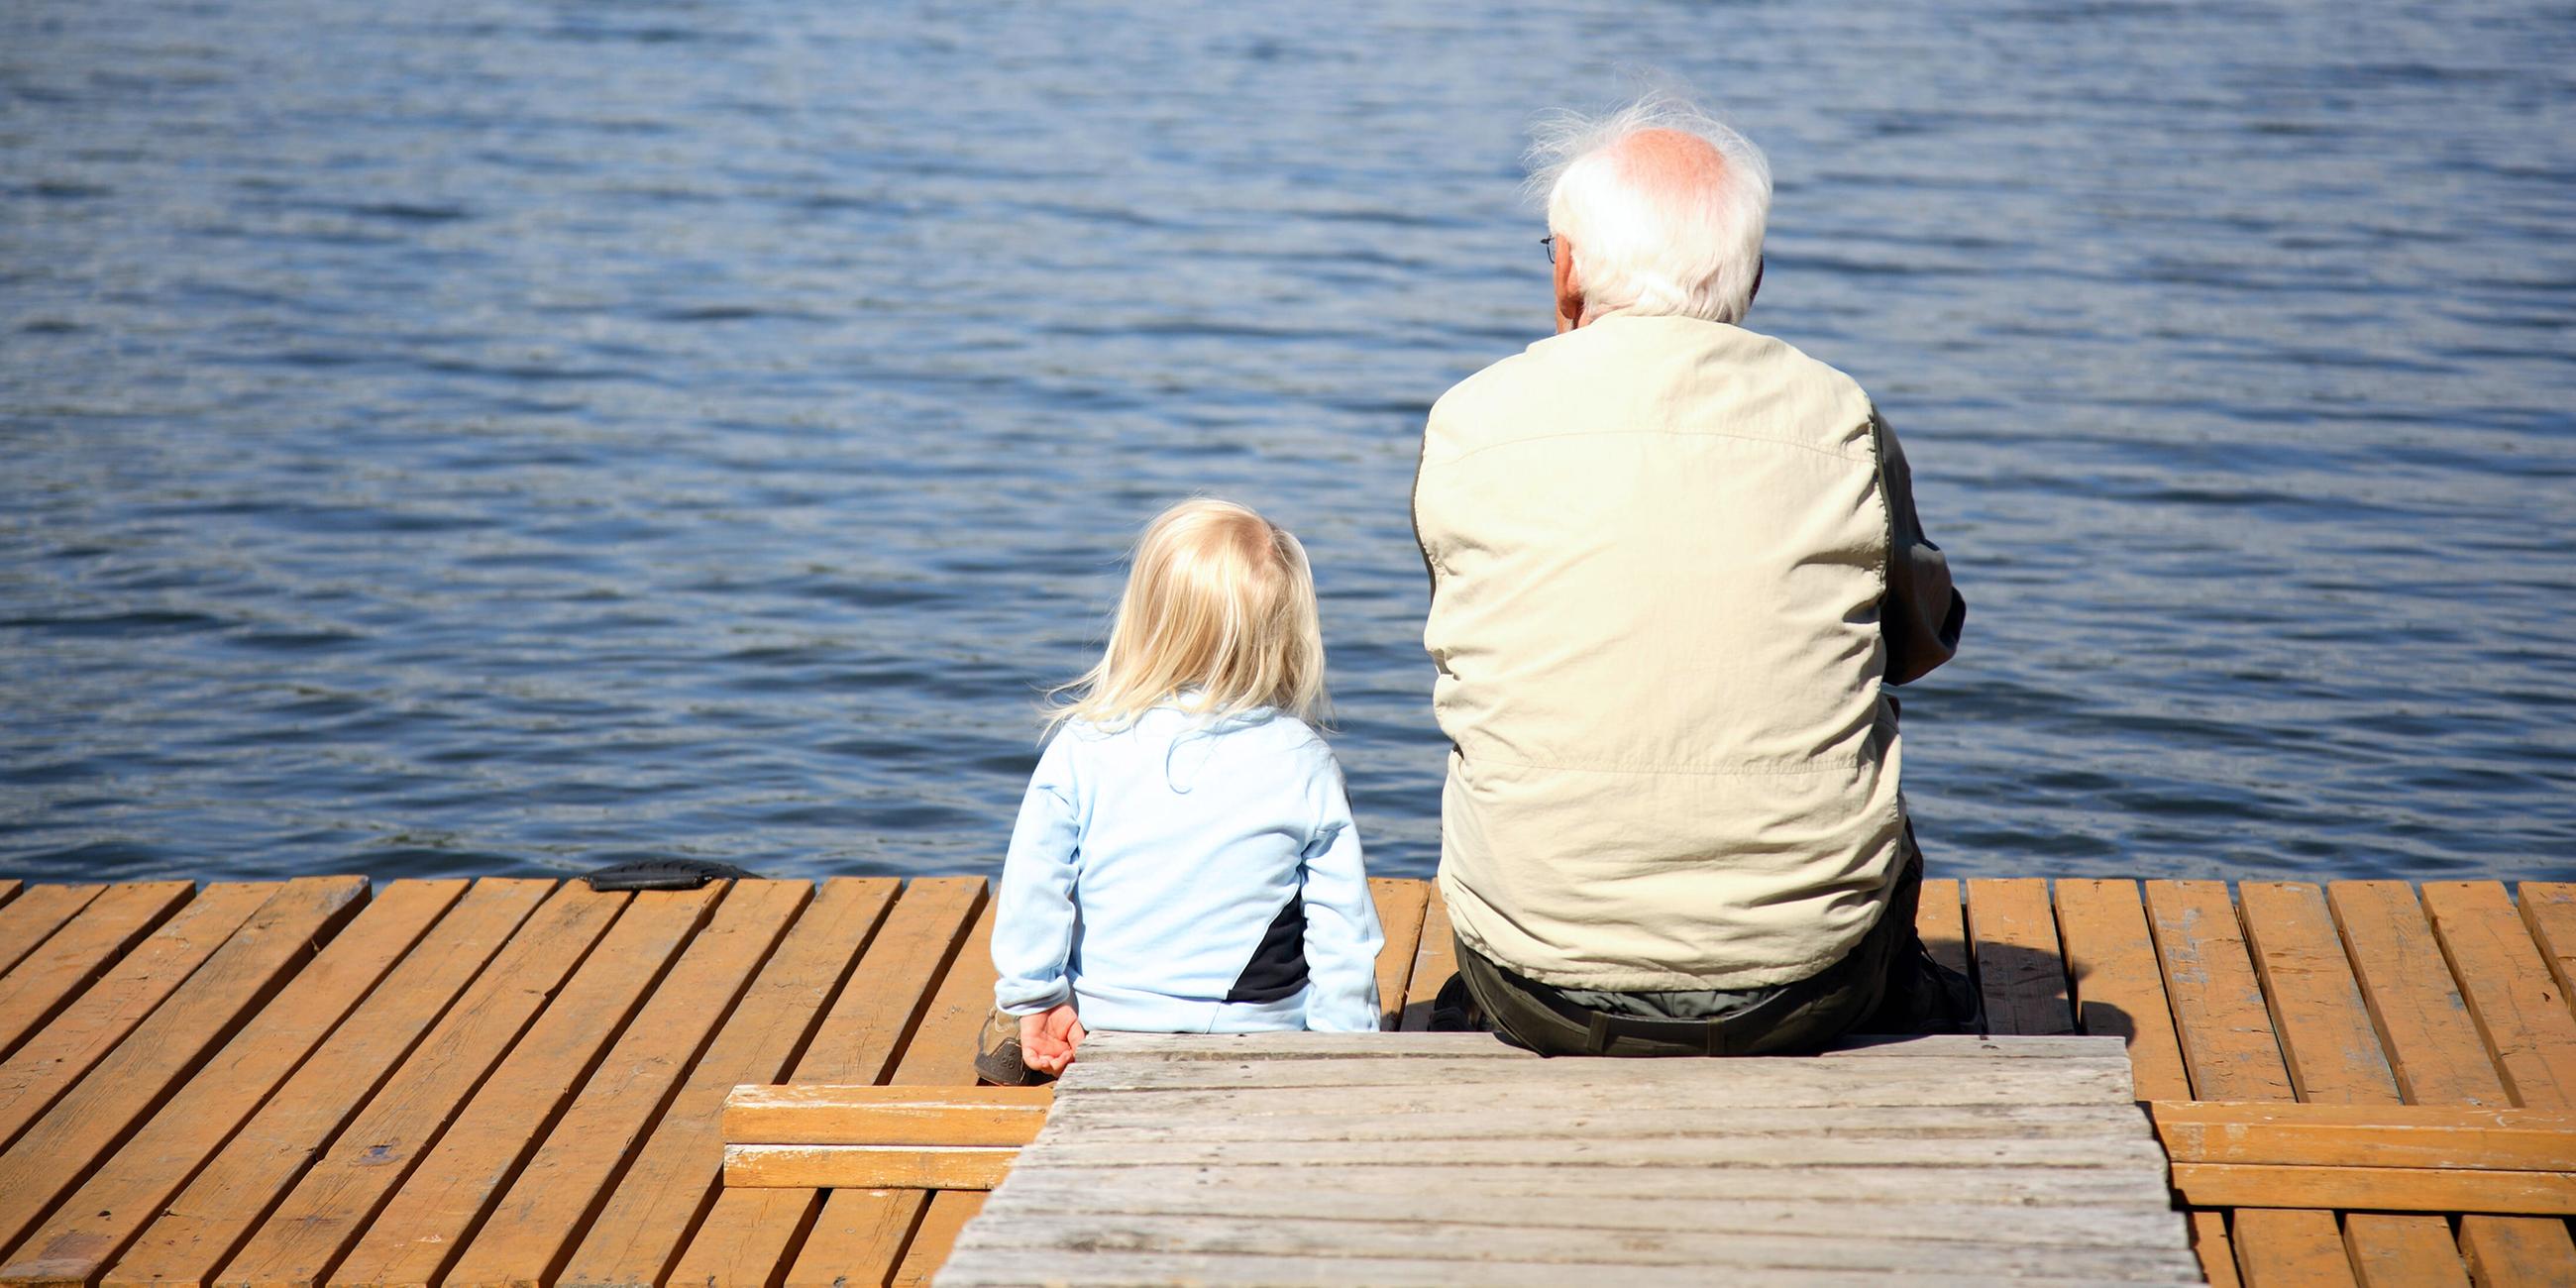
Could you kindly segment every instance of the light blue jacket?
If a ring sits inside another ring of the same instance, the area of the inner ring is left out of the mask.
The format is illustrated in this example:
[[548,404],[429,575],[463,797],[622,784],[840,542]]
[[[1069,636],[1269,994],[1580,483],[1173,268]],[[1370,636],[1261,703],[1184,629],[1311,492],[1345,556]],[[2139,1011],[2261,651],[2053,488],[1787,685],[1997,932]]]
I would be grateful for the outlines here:
[[1166,706],[1115,732],[1070,721],[1045,748],[1024,799],[1002,873],[993,945],[998,1005],[1024,1015],[1070,1000],[1086,1028],[1169,1032],[1232,1032],[1291,1029],[1371,1032],[1379,1027],[1374,963],[1383,942],[1338,766],[1325,743],[1302,720],[1264,708],[1211,724]]

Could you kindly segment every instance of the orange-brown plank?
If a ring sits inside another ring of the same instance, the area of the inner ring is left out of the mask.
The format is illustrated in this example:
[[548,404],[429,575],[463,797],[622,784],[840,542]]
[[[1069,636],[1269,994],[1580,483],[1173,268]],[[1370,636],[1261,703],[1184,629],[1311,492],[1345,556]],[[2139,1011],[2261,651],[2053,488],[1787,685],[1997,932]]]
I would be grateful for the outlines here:
[[1400,1029],[1405,1032],[1421,1032],[1429,1029],[1433,1003],[1440,991],[1456,973],[1455,935],[1444,899],[1435,883],[1428,892],[1423,923],[1404,998]]
[[212,885],[140,943],[41,1032],[23,1044],[0,1071],[0,1147],[13,1142],[216,951],[280,886],[275,883],[229,883]]
[[1431,884],[1425,881],[1371,877],[1369,884],[1385,938],[1376,966],[1376,982],[1382,1029],[1391,1031],[1400,1026],[1406,988],[1419,943]]
[[[2568,1009],[2529,929],[2495,881],[2439,881],[2424,887],[2424,900],[2476,1027],[2476,1052],[2511,1103],[2549,1110],[2576,1108],[2576,1014]],[[2565,1221],[2497,1216],[2460,1217],[2460,1250],[2487,1283],[2576,1283],[2576,1250],[2569,1247]]]
[[1933,959],[1964,976],[1973,978],[1972,959],[1968,950],[1959,882],[1954,879],[1924,880],[1920,890],[1916,921],[1917,935]]
[[2333,1213],[2321,1211],[2239,1208],[2234,1215],[2232,1239],[2244,1288],[2346,1288],[2359,1282]]
[[896,1273],[931,1200],[931,1192],[919,1190],[842,1190],[832,1191],[785,1277],[785,1288],[851,1288],[884,1284]]
[[479,1232],[442,1277],[448,1287],[549,1283],[588,1219],[712,1037],[814,891],[807,881],[737,881],[704,931],[698,934],[517,1176]]
[[[2222,881],[2147,881],[2143,894],[2188,1075],[2199,1098],[2257,1101],[2292,1100],[2296,1096],[2231,895]],[[2352,1282],[2348,1258],[2340,1268],[2327,1250],[2341,1246],[2341,1232],[2332,1212],[2249,1208],[2235,1213],[2229,1240],[2237,1263],[2231,1272],[2247,1283]]]
[[2515,1219],[2470,1216],[2462,1219],[2460,1246],[2479,1288],[2563,1288],[2576,1283],[2576,1242],[2572,1242],[2566,1220]]
[[[723,1144],[717,1123],[724,1098],[736,1084],[777,1082],[824,1014],[891,905],[901,883],[891,878],[836,878],[826,881],[709,1047],[555,1280],[559,1288],[662,1284],[720,1185]],[[465,1276],[483,1258],[479,1243],[452,1278]],[[516,1189],[495,1217],[495,1224],[515,1219]]]
[[2362,1284],[2377,1288],[2468,1288],[2468,1271],[2446,1221],[2419,1215],[2355,1212],[2345,1215],[2346,1249]]
[[991,958],[991,942],[997,906],[987,902],[943,975],[887,1082],[893,1085],[940,1086],[974,1086],[978,1081],[974,1065],[978,1037],[994,1007],[997,972]]
[[2189,1213],[2192,1247],[2212,1288],[2241,1288],[2233,1246],[2228,1230],[2225,1212],[2217,1210],[2196,1210]]
[[961,1230],[983,1207],[987,1194],[979,1191],[941,1191],[933,1196],[891,1281],[890,1288],[925,1288],[948,1257]]
[[792,1253],[804,1241],[822,1206],[812,1190],[728,1188],[720,1191],[717,1201],[673,1268],[667,1283],[676,1288],[775,1288],[782,1282]]
[[2245,882],[2239,887],[2245,928],[2299,1098],[2316,1103],[2399,1104],[2401,1095],[2320,888],[2306,883]]
[[[366,1100],[554,887],[552,880],[480,879],[323,1045],[192,1178],[153,1172],[150,1157],[120,1155],[93,1185],[123,1174],[122,1202],[65,1207],[66,1217],[79,1223],[57,1240],[48,1229],[30,1243],[50,1261],[74,1260],[81,1279],[97,1280],[106,1264],[106,1284],[193,1284],[206,1281]],[[489,997],[518,994],[522,975],[543,970],[543,958],[566,950],[562,944],[525,941],[501,972],[485,975],[463,1011],[489,1011]],[[435,1059],[454,1059],[477,1041],[468,1022],[442,1028]],[[549,923],[549,934],[579,933],[580,922],[559,918]],[[184,1185],[175,1202],[162,1197]]]
[[[118,1233],[132,1231],[143,1212],[169,1196],[325,1036],[464,890],[466,881],[397,881],[350,923],[171,1098],[155,1107],[168,1065],[181,1059],[191,1040],[170,1021],[194,1011],[211,1021],[226,1000],[192,995],[226,969],[221,953],[126,1044],[0,1159],[0,1250],[15,1246],[57,1200],[88,1176],[90,1164],[117,1150],[75,1202],[0,1273],[0,1281],[18,1282],[59,1277],[87,1279],[101,1260],[82,1251],[122,1238],[88,1224],[125,1207],[130,1216]],[[223,951],[234,954],[270,914],[264,911]],[[125,1129],[149,1111],[151,1122],[121,1148],[114,1145]]]
[[2156,881],[2145,882],[2145,902],[2186,1068],[2196,1098],[2253,1101],[2294,1099],[2295,1095],[2229,891],[2221,881]]
[[2523,882],[2518,887],[2518,908],[2557,981],[2561,998],[2576,1010],[2576,883],[2554,882]]
[[40,885],[26,889],[23,898],[12,899],[0,908],[0,971],[10,970],[108,888],[100,884],[76,884],[72,885]]
[[2185,1099],[2192,1093],[2136,882],[2121,880],[2060,879],[2055,886],[2057,918],[2080,1027],[2085,1034],[2122,1036],[2131,1061],[2135,1092],[2140,1100]]
[[[256,1192],[208,1194],[202,1204],[188,1201],[218,1173],[211,1167],[111,1271],[107,1283],[133,1282],[172,1259],[184,1265],[232,1246],[236,1222],[259,1222],[230,1254],[224,1273],[235,1282],[278,1285],[321,1273],[306,1260],[321,1250],[336,1254],[406,1175],[626,904],[628,895],[596,892],[574,882],[563,887],[526,921],[470,988],[333,1139],[267,1143],[270,1150],[296,1151],[292,1163],[302,1169],[281,1200]],[[190,1238],[202,1223],[218,1226],[221,1238],[198,1242]],[[211,1267],[189,1266],[186,1281],[195,1281]]]
[[[271,1229],[293,1221],[296,1237],[271,1244],[265,1273],[298,1284],[322,1279],[342,1285],[434,1285],[500,1194],[607,1052],[732,886],[716,882],[695,890],[637,893],[608,933],[461,1111],[379,1209],[368,1197],[338,1196],[306,1207],[290,1202]],[[401,1170],[372,1160],[365,1164],[381,1173]]]
[[5,1056],[50,1019],[193,893],[193,884],[185,880],[117,885],[99,895],[0,981],[0,1056]]
[[2438,941],[2411,884],[2401,881],[2342,881],[2328,886],[2329,903],[2402,1095],[2410,1103],[2505,1107],[2512,1103],[2465,1006]]
[[0,906],[4,906],[13,900],[21,891],[23,887],[22,880],[15,878],[0,879]]
[[1967,880],[1967,921],[1991,1034],[2034,1036],[2071,1034],[2075,1031],[2063,961],[2046,881],[2034,878],[1996,879],[1986,878]]
[[2529,1108],[2576,1109],[2576,1011],[2569,1008],[2545,960],[2500,882],[2427,882],[2421,895],[2480,1035],[2515,1104]]
[[[987,904],[987,886],[982,878],[920,878],[908,884],[789,1077],[796,1082],[878,1083],[888,1081],[917,1024],[925,1024],[940,982],[963,952]],[[714,1275],[726,1284],[769,1284],[785,1274],[787,1263],[821,1208],[818,1190],[765,1190],[757,1202],[727,1190],[710,1209],[672,1271],[672,1282],[697,1284]],[[977,1021],[991,1005],[988,986]]]
[[[2391,1051],[2383,1047],[2367,1000],[2325,894],[2314,884],[2244,882],[2240,887],[2244,923],[2260,969],[2299,1097],[2311,1103],[2394,1104],[2404,1100]],[[2416,1262],[2430,1254],[2436,1234],[2447,1234],[2447,1221],[2430,1215],[2383,1215],[2344,1225],[2348,1257],[2358,1265]],[[2344,898],[2373,953],[2383,952],[2398,920],[2384,895],[2374,901],[2355,894]],[[2422,1010],[2385,980],[2385,963],[2373,963],[2368,968],[2381,979],[2393,1013],[2403,1016]],[[2436,952],[2434,968],[2448,980]]]

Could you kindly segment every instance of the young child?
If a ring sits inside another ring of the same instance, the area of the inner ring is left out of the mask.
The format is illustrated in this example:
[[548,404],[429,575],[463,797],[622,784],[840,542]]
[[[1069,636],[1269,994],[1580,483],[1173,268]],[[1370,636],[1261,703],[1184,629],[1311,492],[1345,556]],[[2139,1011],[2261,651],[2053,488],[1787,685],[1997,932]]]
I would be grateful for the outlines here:
[[1178,504],[1152,521],[1139,541],[1108,646],[1098,665],[1061,691],[1077,699],[1052,713],[1057,729],[1031,779],[1003,868],[993,942],[997,1005],[976,1066],[987,1081],[1017,1086],[1062,1072],[1088,1028],[1199,1033],[1280,1030],[1374,1031],[1379,1025],[1373,963],[1383,942],[1341,776],[1330,750],[1306,722],[1322,703],[1324,658],[1311,571],[1298,540],[1244,506],[1203,499]]

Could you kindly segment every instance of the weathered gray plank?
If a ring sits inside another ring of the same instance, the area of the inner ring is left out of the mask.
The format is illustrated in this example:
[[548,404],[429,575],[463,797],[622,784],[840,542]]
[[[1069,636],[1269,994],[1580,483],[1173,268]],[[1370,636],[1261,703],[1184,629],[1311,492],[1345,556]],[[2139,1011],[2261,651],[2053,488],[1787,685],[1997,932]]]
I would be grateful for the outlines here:
[[[1699,1166],[1643,1165],[1634,1167],[1585,1169],[1579,1178],[1583,1195],[1599,1198],[1697,1199],[1735,1202],[1829,1200],[1842,1204],[1976,1203],[2016,1209],[2035,1205],[2140,1206],[2163,1211],[2172,1199],[2161,1173],[2131,1169],[1988,1166],[1708,1168]],[[1346,1192],[1404,1199],[1421,1193],[1436,1167],[1436,1185],[1442,1194],[1549,1197],[1568,1193],[1567,1169],[1543,1164],[1462,1164],[1431,1158],[1408,1164],[1380,1159],[1313,1170],[1277,1165],[1138,1165],[1116,1169],[1120,1183],[1172,1192],[1203,1187],[1266,1190],[1328,1186]],[[1106,1168],[1051,1166],[1042,1155],[1017,1164],[1014,1174],[1033,1184],[1054,1184],[1055,1174],[1098,1181]]]
[[1893,1106],[1858,1115],[1843,1105],[1712,1109],[1704,1104],[1641,1106],[1615,1099],[1603,1108],[1534,1103],[1528,1098],[1417,1108],[1391,1097],[1330,1108],[1282,1109],[1254,1093],[1242,1093],[1234,1103],[1179,1110],[1161,1103],[1175,1097],[1141,1094],[1072,1099],[1049,1114],[1056,1131],[1089,1140],[1189,1138],[1226,1141],[1554,1139],[1613,1140],[1718,1136],[1774,1140],[1785,1150],[1810,1136],[1881,1138],[2071,1137],[2149,1140],[2151,1132],[2145,1115],[2131,1105],[2043,1105]]
[[[1596,1196],[1576,1191],[1548,1194],[1463,1194],[1451,1189],[1445,1174],[1436,1188],[1404,1203],[1401,1219],[1459,1230],[1496,1225],[1571,1232],[1688,1230],[1717,1227],[1775,1235],[1982,1243],[2006,1236],[2019,1244],[2172,1249],[2183,1236],[2183,1217],[2158,1202],[2124,1207],[2035,1205],[2014,1208],[2007,1231],[1997,1229],[1993,1208],[1938,1194],[1927,1186],[1901,1215],[1856,1229],[1852,1202],[1834,1199],[1715,1202],[1704,1198]],[[1046,1169],[1010,1180],[986,1204],[997,1220],[1052,1213],[1070,1216],[1180,1215],[1265,1220],[1284,1215],[1305,1219],[1386,1220],[1387,1196],[1341,1188],[1337,1175],[1280,1178],[1268,1184],[1171,1188],[1161,1181],[1121,1181],[1115,1172]],[[1247,1174],[1237,1169],[1229,1177],[1241,1183]]]
[[[1150,1034],[1103,1031],[1085,1037],[1084,1058],[1121,1062],[1244,1059],[1476,1058],[1536,1061],[1539,1057],[1489,1034],[1388,1032],[1369,1034],[1286,1032],[1238,1034]],[[1901,1038],[1854,1037],[1818,1057],[1766,1057],[1770,1063],[1790,1062],[1803,1058],[1906,1058],[1947,1057],[2063,1059],[2072,1056],[2097,1056],[2121,1043],[2119,1038],[2096,1036],[1981,1037],[1970,1035],[1932,1035]]]
[[1453,1105],[1477,1103],[1500,1088],[1549,1088],[1561,1095],[1593,1088],[1608,1096],[1698,1091],[1711,1105],[2103,1104],[2133,1099],[2126,1060],[1994,1061],[1932,1058],[1914,1061],[1659,1060],[1622,1062],[1616,1072],[1604,1072],[1603,1062],[1574,1060],[1516,1061],[1426,1058],[1412,1061],[1333,1060],[1077,1063],[1059,1085],[1059,1102],[1093,1091],[1203,1091],[1245,1089],[1400,1087],[1416,1093],[1444,1091]]
[[1579,1231],[1486,1225],[1431,1237],[1423,1224],[1410,1220],[1318,1220],[1275,1216],[1261,1222],[1181,1215],[1067,1216],[1002,1208],[999,1190],[988,1204],[989,1219],[970,1226],[957,1250],[1003,1241],[1027,1249],[1057,1248],[1064,1261],[1095,1250],[1292,1257],[1326,1261],[1357,1257],[1446,1259],[1461,1283],[1481,1278],[1484,1263],[1551,1263],[1564,1267],[1690,1266],[1699,1268],[1709,1281],[1724,1281],[1730,1272],[1785,1270],[1966,1275],[1980,1272],[1991,1280],[2050,1274],[2100,1283],[2195,1283],[2201,1280],[2197,1260],[2181,1244],[2178,1218],[2176,1246],[2166,1249],[2035,1246],[2012,1239],[2008,1231],[1993,1240],[1944,1242],[1871,1238],[1872,1227],[1861,1221],[1847,1237],[1815,1238],[1716,1229],[1625,1231],[1610,1239]]
[[[1160,1284],[1228,1285],[1234,1288],[1341,1288],[1363,1283],[1379,1288],[1458,1288],[1462,1267],[1457,1261],[1392,1257],[1298,1258],[1255,1255],[1142,1253],[1096,1248],[1072,1258],[1060,1250],[994,1246],[957,1248],[938,1275],[938,1288],[1115,1288]],[[1479,1262],[1470,1281],[1482,1288],[1560,1288],[1590,1281],[1563,1263]],[[1705,1288],[1726,1278],[1700,1266],[1620,1265],[1616,1271],[1619,1288]],[[1871,1272],[1800,1271],[1772,1267],[1759,1276],[1765,1288],[1885,1288],[1887,1276]],[[1994,1288],[1995,1275],[1981,1272],[1965,1274],[1919,1273],[1906,1277],[1908,1288]],[[2084,1288],[2100,1281],[2077,1277],[2028,1276],[2014,1279],[2015,1288]],[[2196,1276],[2155,1282],[2202,1283]]]
[[[2032,1167],[2163,1167],[2164,1154],[2152,1140],[1948,1138],[1802,1137],[1791,1150],[1777,1140],[1734,1137],[1703,1137],[1654,1140],[1524,1139],[1462,1140],[1441,1143],[1426,1166],[1465,1164],[1560,1165],[1570,1169],[1662,1165],[1748,1166],[1860,1165],[1903,1166],[2018,1165]],[[1101,1140],[1071,1135],[1039,1139],[1015,1166],[1083,1166],[1272,1164],[1320,1167],[1347,1161],[1379,1142],[1343,1140],[1309,1141],[1220,1141],[1183,1137]],[[1032,1160],[1042,1146],[1043,1160]]]

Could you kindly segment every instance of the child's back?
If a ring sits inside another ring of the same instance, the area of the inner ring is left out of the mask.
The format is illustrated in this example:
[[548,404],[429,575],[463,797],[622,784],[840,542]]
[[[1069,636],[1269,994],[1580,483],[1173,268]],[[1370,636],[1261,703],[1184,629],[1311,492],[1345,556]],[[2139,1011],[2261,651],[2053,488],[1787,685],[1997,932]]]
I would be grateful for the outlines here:
[[1373,962],[1380,939],[1338,770],[1328,748],[1300,719],[1264,708],[1211,722],[1162,706],[1115,732],[1069,722],[1042,755],[1008,858],[994,952],[1003,976],[996,1000],[1013,1011],[1072,999],[1086,1027],[1191,1032],[1305,1028],[1352,1030],[1376,1027]]
[[1031,779],[1004,867],[993,945],[997,1010],[977,1062],[985,1078],[1007,1082],[1062,1070],[1088,1028],[1200,1032],[1308,1028],[1362,1032],[1378,1027],[1373,965],[1382,941],[1340,775],[1329,751],[1304,718],[1322,705],[1324,656],[1311,569],[1296,538],[1242,506],[1202,499],[1175,506],[1151,523],[1136,547],[1126,590],[1103,659],[1070,687],[1081,699],[1055,713],[1060,728]]

